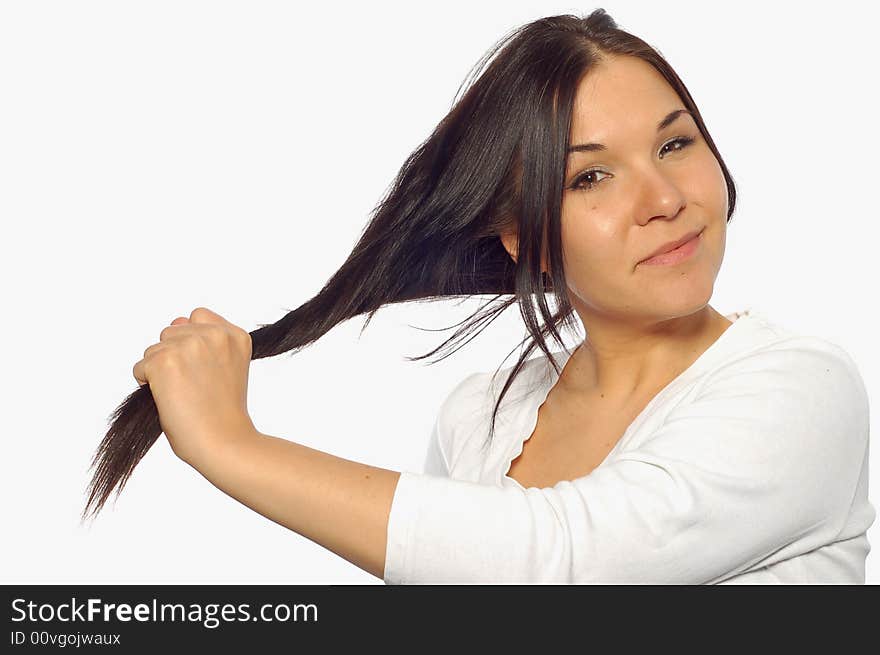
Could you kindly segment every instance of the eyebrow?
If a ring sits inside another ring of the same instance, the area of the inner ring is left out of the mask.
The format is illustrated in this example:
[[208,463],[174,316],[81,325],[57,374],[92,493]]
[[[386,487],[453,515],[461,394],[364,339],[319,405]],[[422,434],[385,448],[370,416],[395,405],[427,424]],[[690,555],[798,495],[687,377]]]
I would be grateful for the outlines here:
[[[657,126],[657,132],[661,131],[677,119],[680,115],[685,114],[690,115],[693,119],[693,115],[688,109],[679,109],[671,112],[660,121]],[[598,143],[586,143],[572,146],[568,148],[567,153],[579,152],[604,151],[608,149],[605,145]]]

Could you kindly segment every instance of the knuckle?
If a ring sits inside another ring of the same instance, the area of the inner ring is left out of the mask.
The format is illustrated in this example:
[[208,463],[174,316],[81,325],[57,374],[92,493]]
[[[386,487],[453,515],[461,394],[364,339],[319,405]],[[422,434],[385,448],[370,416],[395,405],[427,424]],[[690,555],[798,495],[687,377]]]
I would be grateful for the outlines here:
[[157,346],[153,352],[151,359],[155,362],[162,365],[166,365],[170,362],[173,362],[177,357],[179,349],[177,346],[173,346],[169,347],[164,344],[157,344]]

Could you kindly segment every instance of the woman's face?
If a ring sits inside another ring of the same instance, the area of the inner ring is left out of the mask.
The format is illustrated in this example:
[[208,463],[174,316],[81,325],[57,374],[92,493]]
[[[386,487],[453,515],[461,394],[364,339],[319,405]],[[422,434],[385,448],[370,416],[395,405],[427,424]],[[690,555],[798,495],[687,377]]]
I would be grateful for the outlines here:
[[[694,313],[708,303],[724,255],[728,204],[726,183],[719,165],[689,113],[681,113],[658,132],[658,124],[672,112],[686,106],[657,70],[641,59],[623,56],[604,61],[583,80],[576,97],[569,145],[603,143],[606,149],[569,152],[562,203],[562,239],[569,300],[587,324],[591,315],[626,321],[651,322]],[[639,263],[662,245],[704,228],[695,252],[688,258],[674,265],[648,265]]]

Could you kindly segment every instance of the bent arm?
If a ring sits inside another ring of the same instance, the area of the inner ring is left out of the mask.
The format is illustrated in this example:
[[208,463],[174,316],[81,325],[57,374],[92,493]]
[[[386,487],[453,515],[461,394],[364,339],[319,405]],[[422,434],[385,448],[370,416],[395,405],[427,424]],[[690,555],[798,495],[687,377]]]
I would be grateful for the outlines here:
[[[547,488],[514,489],[404,472],[398,483],[388,527],[388,553],[384,580],[389,584],[458,583],[567,583],[710,584],[808,552],[835,541],[846,523],[868,448],[868,397],[862,380],[849,355],[811,339],[790,340],[731,361],[700,382],[690,400],[678,404],[652,433],[588,475]],[[441,412],[436,437],[448,446],[450,438]]]
[[426,474],[400,473],[347,460],[290,441],[258,433],[234,441],[192,464],[214,485],[257,512],[319,544],[388,583],[560,582],[708,583],[801,554],[833,541],[844,525],[868,445],[867,394],[857,370],[841,354],[793,345],[783,349],[756,353],[717,372],[696,399],[675,409],[649,440],[587,476],[542,489],[501,488]]

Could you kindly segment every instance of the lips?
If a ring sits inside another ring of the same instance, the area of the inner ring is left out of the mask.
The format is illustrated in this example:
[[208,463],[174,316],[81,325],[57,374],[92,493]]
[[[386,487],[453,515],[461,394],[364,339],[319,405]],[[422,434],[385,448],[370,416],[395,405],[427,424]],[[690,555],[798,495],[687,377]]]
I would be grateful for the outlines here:
[[643,258],[640,263],[659,255],[674,250],[695,237],[702,232],[703,228],[702,227],[687,233],[682,237],[674,241],[668,242],[660,246],[655,250]]

